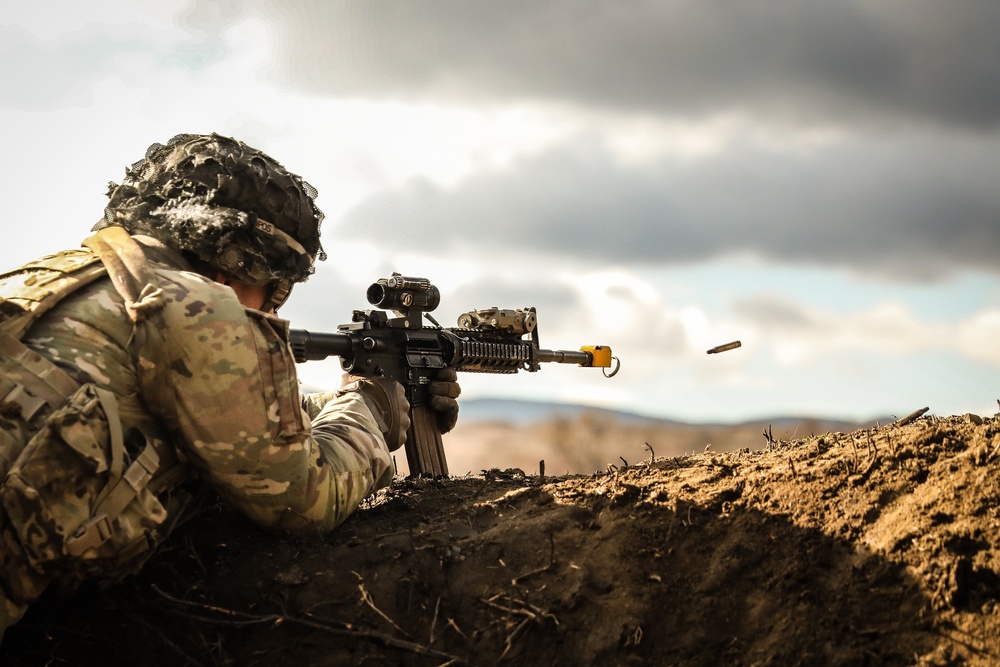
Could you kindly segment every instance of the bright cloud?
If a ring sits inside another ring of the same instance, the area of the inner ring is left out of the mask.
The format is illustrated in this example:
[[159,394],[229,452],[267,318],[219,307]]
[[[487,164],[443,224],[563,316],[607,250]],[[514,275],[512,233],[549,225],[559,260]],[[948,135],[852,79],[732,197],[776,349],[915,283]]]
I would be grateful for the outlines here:
[[[284,313],[300,326],[331,329],[362,307],[366,284],[395,270],[430,278],[442,288],[441,322],[471,308],[537,306],[543,346],[573,349],[583,344],[610,344],[623,363],[614,381],[580,368],[547,368],[534,377],[462,379],[468,396],[499,395],[578,400],[685,418],[733,418],[781,413],[883,414],[918,401],[941,411],[988,407],[1000,377],[1000,199],[994,181],[1000,166],[1000,96],[996,92],[1000,15],[995,2],[942,6],[922,0],[782,5],[764,2],[636,3],[625,9],[594,0],[549,0],[423,5],[344,0],[101,2],[28,3],[6,10],[0,33],[0,134],[6,218],[17,239],[0,250],[7,267],[78,243],[103,210],[105,186],[150,145],[180,132],[221,131],[264,149],[319,188],[329,260],[296,294]],[[301,369],[309,384],[330,385],[338,367],[334,363]],[[709,346],[742,339],[740,350],[706,357]],[[550,12],[565,18],[555,24],[537,20]]]

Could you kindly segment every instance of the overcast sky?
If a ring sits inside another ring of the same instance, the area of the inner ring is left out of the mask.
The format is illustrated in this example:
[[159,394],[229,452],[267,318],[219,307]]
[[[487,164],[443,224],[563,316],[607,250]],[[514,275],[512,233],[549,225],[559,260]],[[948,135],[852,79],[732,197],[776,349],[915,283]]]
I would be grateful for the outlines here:
[[[996,413],[1000,389],[1000,152],[1000,3],[914,0],[831,2],[756,1],[441,0],[434,2],[241,0],[39,2],[0,9],[0,129],[7,242],[0,249],[4,267],[78,243],[102,212],[106,187],[152,144],[182,132],[221,132],[261,148],[318,187],[328,259],[283,312],[297,326],[331,330],[364,303],[365,286],[392,271],[431,278],[444,294],[437,316],[446,325],[471,308],[537,306],[543,347],[572,349],[594,343],[609,344],[622,361],[622,373],[608,381],[592,370],[549,366],[533,376],[462,376],[466,397],[498,395],[588,403],[680,419],[725,421],[804,414],[862,419],[929,407],[937,414]],[[310,385],[330,384],[339,369],[331,362],[301,369]],[[704,350],[738,338],[744,347],[715,357]]]

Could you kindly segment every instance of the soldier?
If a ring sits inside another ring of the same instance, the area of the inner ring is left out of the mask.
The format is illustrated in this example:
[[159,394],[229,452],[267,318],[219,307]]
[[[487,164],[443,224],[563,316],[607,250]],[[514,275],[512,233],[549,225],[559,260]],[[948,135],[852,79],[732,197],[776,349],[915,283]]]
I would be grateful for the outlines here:
[[[294,284],[310,276],[315,260],[325,258],[318,236],[322,214],[314,203],[316,190],[270,157],[234,139],[214,135],[182,135],[149,148],[144,159],[129,167],[121,185],[111,184],[105,215],[81,248],[46,257],[0,277],[0,636],[50,584],[73,587],[86,578],[110,582],[136,570],[192,507],[190,488],[203,482],[264,528],[301,532],[331,530],[347,518],[365,497],[390,483],[394,473],[390,452],[404,443],[409,411],[401,386],[390,380],[347,380],[340,391],[300,396],[294,363],[287,342],[288,323],[275,315]],[[442,433],[455,425],[459,389],[454,374],[431,389]]]

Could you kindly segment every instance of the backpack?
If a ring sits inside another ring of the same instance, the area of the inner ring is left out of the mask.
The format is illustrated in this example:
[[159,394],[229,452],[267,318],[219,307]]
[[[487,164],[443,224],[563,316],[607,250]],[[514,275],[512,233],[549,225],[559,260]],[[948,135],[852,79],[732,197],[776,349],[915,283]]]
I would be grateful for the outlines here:
[[0,276],[0,477],[0,500],[8,522],[16,532],[31,566],[40,571],[53,563],[82,577],[107,575],[109,571],[137,570],[158,542],[168,534],[190,497],[178,492],[162,503],[159,495],[192,474],[189,466],[179,461],[173,444],[131,429],[124,434],[115,394],[93,383],[80,384],[58,366],[25,346],[21,339],[38,318],[69,295],[103,277],[109,275],[136,326],[163,307],[163,298],[139,244],[120,227],[108,227],[83,242],[87,248],[54,254]]

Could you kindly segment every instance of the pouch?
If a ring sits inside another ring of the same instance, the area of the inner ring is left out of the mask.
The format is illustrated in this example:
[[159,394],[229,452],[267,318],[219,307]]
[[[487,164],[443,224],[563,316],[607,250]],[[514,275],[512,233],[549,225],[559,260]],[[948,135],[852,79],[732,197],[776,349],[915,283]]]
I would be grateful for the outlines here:
[[40,571],[55,567],[75,572],[82,578],[112,571],[123,573],[137,570],[158,538],[157,529],[167,520],[167,511],[147,484],[161,465],[156,450],[137,429],[130,430],[126,447],[113,394],[86,383],[60,408],[53,412],[17,458],[0,490],[0,502],[20,540],[29,564]]

